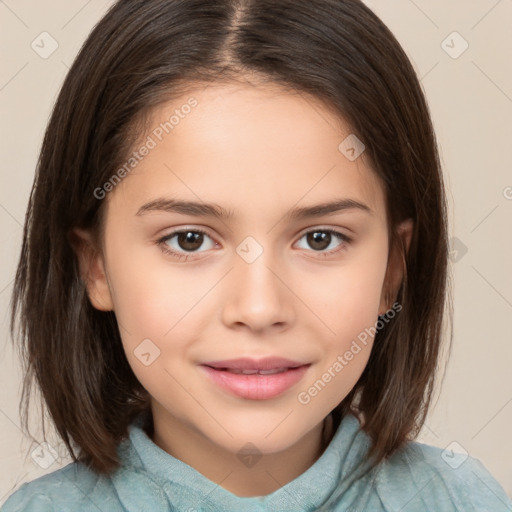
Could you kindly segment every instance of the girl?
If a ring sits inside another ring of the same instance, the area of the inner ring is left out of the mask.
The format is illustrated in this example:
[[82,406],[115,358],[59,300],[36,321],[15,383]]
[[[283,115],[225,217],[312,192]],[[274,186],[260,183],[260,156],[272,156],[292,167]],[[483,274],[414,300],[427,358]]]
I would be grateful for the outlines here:
[[58,431],[75,462],[23,486],[7,500],[3,511],[399,511],[508,511],[512,502],[480,462],[413,441],[423,424],[431,400],[441,343],[448,273],[446,207],[440,163],[426,101],[409,60],[387,27],[359,0],[119,0],[94,29],[79,54],[60,92],[45,137],[29,206],[13,298],[12,331],[18,319],[27,367],[24,395],[26,416],[30,383],[35,379]]

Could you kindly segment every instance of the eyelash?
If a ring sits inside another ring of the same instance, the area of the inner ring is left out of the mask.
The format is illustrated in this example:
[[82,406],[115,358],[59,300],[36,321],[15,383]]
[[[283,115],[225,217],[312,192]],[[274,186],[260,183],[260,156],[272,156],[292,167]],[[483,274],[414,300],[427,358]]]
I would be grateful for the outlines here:
[[[186,262],[191,255],[194,259],[194,253],[180,253],[174,250],[170,249],[166,242],[175,236],[184,233],[192,232],[193,233],[199,233],[207,236],[213,240],[209,233],[202,229],[198,228],[182,229],[174,231],[157,240],[157,244],[161,249],[165,253],[176,259],[182,260],[184,258]],[[328,233],[332,234],[342,242],[338,248],[327,251],[313,251],[321,257],[328,257],[336,253],[345,249],[347,244],[351,243],[352,239],[342,233],[332,229],[328,229],[316,228],[302,233],[298,240],[309,234],[317,232]]]

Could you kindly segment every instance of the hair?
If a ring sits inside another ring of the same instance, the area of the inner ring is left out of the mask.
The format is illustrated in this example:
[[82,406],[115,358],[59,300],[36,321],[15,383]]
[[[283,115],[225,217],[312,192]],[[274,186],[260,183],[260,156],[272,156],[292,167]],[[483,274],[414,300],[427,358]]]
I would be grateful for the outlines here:
[[[405,275],[394,298],[402,307],[393,320],[377,331],[368,363],[353,389],[333,411],[336,425],[347,412],[356,415],[372,442],[368,454],[376,465],[418,434],[431,404],[445,328],[448,282],[448,253],[446,200],[436,139],[424,93],[408,57],[392,33],[374,13],[358,0],[119,0],[96,25],[81,48],[61,88],[45,132],[26,215],[21,252],[14,284],[11,309],[11,337],[16,338],[25,373],[20,412],[27,432],[30,391],[35,379],[54,425],[74,461],[82,461],[99,473],[109,473],[120,466],[116,445],[128,435],[128,425],[140,414],[150,414],[150,396],[135,377],[125,355],[114,311],[95,310],[89,299],[69,233],[76,227],[92,230],[101,251],[105,204],[93,191],[109,180],[133,148],[154,109],[190,90],[192,86],[240,82],[254,76],[261,84],[275,85],[319,99],[349,125],[352,131],[365,145],[365,155],[384,188],[391,247],[399,247]],[[410,217],[414,224],[409,250],[405,251],[395,231],[397,224]]]

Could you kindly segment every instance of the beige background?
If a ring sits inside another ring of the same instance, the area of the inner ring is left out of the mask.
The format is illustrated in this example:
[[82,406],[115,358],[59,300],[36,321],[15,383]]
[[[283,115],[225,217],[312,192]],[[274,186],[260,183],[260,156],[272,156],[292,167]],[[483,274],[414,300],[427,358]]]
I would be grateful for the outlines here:
[[[454,348],[440,396],[418,440],[441,447],[466,452],[481,460],[512,498],[512,443],[510,439],[512,420],[512,337],[510,328],[512,311],[512,128],[512,67],[510,61],[512,46],[512,0],[396,0],[392,1],[366,0],[367,4],[379,15],[399,39],[415,66],[428,98],[439,140],[449,197],[454,283]],[[12,350],[8,330],[8,306],[21,241],[23,221],[37,157],[49,113],[68,68],[87,35],[111,3],[103,0],[53,1],[0,0],[0,48],[2,59],[0,71],[1,147],[0,200],[0,308],[1,315],[0,428],[0,504],[19,485],[70,462],[56,439],[50,442],[57,452],[44,447],[43,468],[33,460],[31,453],[42,449],[21,434],[18,410],[20,375],[19,364]],[[30,46],[45,30],[58,42],[58,49],[44,60]],[[43,439],[36,427],[33,432],[38,443]]]

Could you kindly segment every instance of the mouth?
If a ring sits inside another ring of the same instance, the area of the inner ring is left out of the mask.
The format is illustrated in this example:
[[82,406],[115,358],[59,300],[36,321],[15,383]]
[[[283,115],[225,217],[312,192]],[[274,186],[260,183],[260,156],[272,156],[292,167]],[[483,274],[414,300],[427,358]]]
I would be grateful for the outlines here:
[[304,376],[312,363],[303,364],[293,363],[297,366],[283,366],[272,368],[236,368],[219,365],[213,366],[209,363],[198,366],[206,375],[208,379],[225,392],[238,397],[251,400],[266,400],[274,398],[289,390],[299,382]]
[[278,372],[300,367],[311,363],[307,362],[302,362],[275,356],[269,356],[258,359],[245,357],[241,358],[227,360],[204,362],[203,365],[219,370],[238,372],[265,372],[267,371]]
[[242,370],[231,368],[217,368],[208,366],[213,369],[220,371],[224,371],[235,374],[252,375],[258,374],[261,375],[271,375],[285,372],[291,369],[294,369],[298,367],[287,367],[275,369],[265,370],[261,369],[249,370]]

